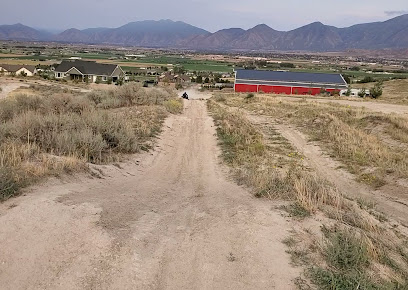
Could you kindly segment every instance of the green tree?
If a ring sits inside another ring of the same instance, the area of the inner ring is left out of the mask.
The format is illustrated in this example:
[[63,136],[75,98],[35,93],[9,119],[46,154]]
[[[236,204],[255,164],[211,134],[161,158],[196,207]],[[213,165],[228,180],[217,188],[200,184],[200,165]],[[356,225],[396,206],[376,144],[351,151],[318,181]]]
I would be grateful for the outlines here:
[[351,88],[349,85],[348,88],[345,94],[346,96],[350,96],[351,94]]
[[200,85],[203,81],[202,76],[197,76],[196,81],[196,83],[200,83]]
[[96,84],[100,84],[102,82],[102,78],[99,76],[98,75],[95,81]]
[[121,86],[124,84],[124,78],[123,77],[119,77],[117,81],[117,84]]
[[209,77],[206,77],[204,81],[205,83],[209,83],[210,81]]
[[362,87],[358,93],[358,96],[362,98],[366,96],[366,90],[363,86],[363,89]]
[[372,97],[373,98],[379,98],[383,93],[383,84],[380,80],[380,82],[377,82],[370,90],[370,94]]

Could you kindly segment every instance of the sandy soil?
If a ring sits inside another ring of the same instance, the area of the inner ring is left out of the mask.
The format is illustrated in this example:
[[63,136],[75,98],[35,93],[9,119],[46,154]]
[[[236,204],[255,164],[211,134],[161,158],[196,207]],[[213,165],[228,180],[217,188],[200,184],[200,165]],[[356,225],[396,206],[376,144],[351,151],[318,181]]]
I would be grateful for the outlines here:
[[[379,112],[385,113],[408,114],[408,106],[402,105],[390,104],[377,102],[359,101],[343,100],[339,100],[320,98],[302,98],[308,102],[327,103],[331,103],[351,106],[354,107],[363,107],[369,110]],[[283,97],[282,96],[282,100],[293,101],[297,101],[302,100],[298,97],[294,97],[287,96]]]
[[1,79],[0,77],[0,87],[2,88],[2,92],[0,92],[0,99],[5,98],[12,92],[17,89],[21,87],[28,87],[33,84],[38,84],[48,86],[53,86],[57,85],[62,88],[60,89],[66,88],[71,90],[85,93],[91,91],[90,89],[86,89],[69,85],[61,84],[53,82],[42,80],[26,78],[24,80],[15,78],[6,77],[2,77]]
[[[220,163],[214,125],[207,113],[205,101],[193,100],[185,102],[185,112],[179,116],[173,116],[167,119],[156,150],[136,157],[120,167],[102,166],[102,179],[81,177],[64,182],[55,180],[29,190],[25,195],[0,204],[0,284],[2,289],[295,289],[293,279],[299,276],[301,270],[290,266],[290,258],[282,241],[289,233],[292,221],[283,217],[275,204],[262,199],[256,199],[247,191],[229,180],[227,170]],[[190,97],[201,98],[206,95],[196,95],[190,90]]]
[[29,87],[29,84],[17,81],[12,81],[8,79],[0,79],[0,86],[2,89],[0,92],[0,99],[6,98],[8,95],[8,94],[17,89],[21,87]]

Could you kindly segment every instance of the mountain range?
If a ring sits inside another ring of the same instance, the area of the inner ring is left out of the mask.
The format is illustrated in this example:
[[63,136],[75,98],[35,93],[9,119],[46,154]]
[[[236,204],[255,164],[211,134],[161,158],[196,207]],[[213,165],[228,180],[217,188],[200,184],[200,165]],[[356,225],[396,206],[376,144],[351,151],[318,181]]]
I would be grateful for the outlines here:
[[180,21],[176,22],[169,20],[132,22],[117,28],[92,28],[81,30],[73,28],[58,34],[47,33],[21,24],[9,25],[0,25],[0,40],[37,41],[50,41],[72,43],[101,44],[111,44],[129,46],[165,48],[172,48],[213,51],[229,51],[233,50],[246,51],[254,50],[259,51],[339,51],[351,49],[389,49],[408,48],[408,13],[386,21],[354,25],[346,28],[341,28],[325,25],[319,22],[315,22],[287,32],[275,30],[263,23],[247,30],[236,28],[225,29],[212,33],[205,30]]

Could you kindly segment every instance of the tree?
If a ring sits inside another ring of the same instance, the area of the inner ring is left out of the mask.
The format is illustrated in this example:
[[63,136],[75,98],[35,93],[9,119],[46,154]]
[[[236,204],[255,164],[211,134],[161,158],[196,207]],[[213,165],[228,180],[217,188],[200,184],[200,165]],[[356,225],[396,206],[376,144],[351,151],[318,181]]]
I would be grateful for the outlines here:
[[102,81],[102,80],[101,76],[97,76],[95,82],[96,84],[100,84]]
[[197,76],[196,81],[196,83],[200,83],[200,85],[203,81],[202,76]]
[[349,85],[348,88],[345,94],[346,96],[350,96],[351,94],[351,88]]
[[280,63],[280,67],[285,68],[295,68],[296,66],[292,63]]
[[374,87],[370,89],[370,95],[373,97],[371,98],[375,98],[375,99],[380,97],[383,93],[383,84],[380,80],[380,82],[377,82],[374,86]]
[[124,82],[124,78],[123,77],[119,77],[117,80],[117,84],[120,86],[122,86]]
[[366,90],[363,86],[363,89],[362,87],[358,93],[358,96],[362,98],[366,96]]
[[350,76],[346,75],[343,75],[343,77],[347,84],[350,84],[351,82]]
[[375,82],[375,79],[373,77],[369,76],[365,76],[362,80],[358,81],[358,83],[366,83]]
[[209,83],[210,81],[209,77],[206,77],[204,81],[205,83]]
[[108,77],[107,82],[107,84],[112,84],[112,77]]

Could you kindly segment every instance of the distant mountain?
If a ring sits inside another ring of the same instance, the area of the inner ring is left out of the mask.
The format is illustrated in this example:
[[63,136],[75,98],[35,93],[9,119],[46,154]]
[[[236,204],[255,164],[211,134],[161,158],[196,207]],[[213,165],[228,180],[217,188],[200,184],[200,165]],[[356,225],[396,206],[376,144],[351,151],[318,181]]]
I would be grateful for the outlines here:
[[129,23],[118,28],[92,28],[83,30],[71,29],[65,31],[53,37],[56,41],[67,42],[94,43],[109,44],[154,47],[167,47],[174,46],[179,42],[190,37],[210,33],[204,30],[182,22],[176,22],[169,20],[162,20],[158,21],[142,21]]
[[0,39],[3,40],[15,40],[30,41],[45,40],[49,40],[52,36],[52,34],[43,31],[39,31],[30,27],[23,25],[19,23],[20,24],[8,25],[0,25]]
[[253,28],[246,30],[239,28],[224,29],[213,33],[180,21],[176,22],[169,20],[133,22],[117,28],[93,28],[81,30],[75,29],[69,29],[59,34],[51,35],[20,24],[0,26],[0,39],[11,40],[26,40],[53,41],[74,43],[112,44],[132,46],[190,49],[197,50],[216,50],[220,51],[237,50],[247,51],[252,50],[264,51],[268,50],[287,51],[342,51],[350,49],[399,49],[408,48],[408,15],[403,15],[383,22],[360,24],[345,28],[338,28],[315,22],[287,32],[277,31],[264,24],[258,25]]
[[355,25],[347,28],[338,28],[317,22],[286,32],[277,31],[264,24],[255,27],[246,31],[239,30],[235,31],[235,35],[231,32],[226,35],[229,30],[224,30],[208,35],[197,37],[191,41],[179,43],[179,47],[187,47],[192,49],[213,50],[219,49],[228,50],[268,50],[291,51],[340,51],[350,49],[373,49],[396,48],[408,48],[408,15],[404,15],[382,22]]
[[217,49],[221,50],[230,48],[229,44],[236,39],[245,33],[245,30],[238,28],[232,28],[228,29],[224,29],[214,33],[209,33],[192,37],[177,44],[178,47],[183,47],[188,48],[195,49],[200,47],[204,49]]
[[376,49],[389,48],[408,48],[408,13],[394,18],[384,22],[379,22],[364,24],[360,24],[349,27],[348,28],[338,29],[345,46],[348,48]]

